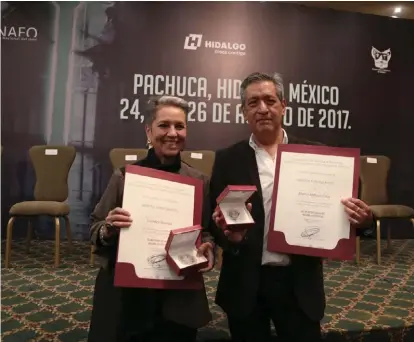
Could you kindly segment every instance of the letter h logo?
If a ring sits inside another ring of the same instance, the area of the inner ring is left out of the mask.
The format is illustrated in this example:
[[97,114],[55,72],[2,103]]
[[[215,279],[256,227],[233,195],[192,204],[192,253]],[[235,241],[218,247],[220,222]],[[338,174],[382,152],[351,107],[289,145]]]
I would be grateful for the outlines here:
[[185,37],[184,48],[186,50],[196,50],[201,46],[202,40],[202,34],[189,34],[189,35]]

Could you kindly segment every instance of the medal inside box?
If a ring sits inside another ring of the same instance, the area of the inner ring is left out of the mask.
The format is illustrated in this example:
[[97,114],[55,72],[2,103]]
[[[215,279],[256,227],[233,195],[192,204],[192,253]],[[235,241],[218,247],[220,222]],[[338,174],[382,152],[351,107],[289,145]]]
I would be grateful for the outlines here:
[[203,268],[207,267],[208,261],[206,257],[202,255],[198,255],[197,251],[198,240],[199,242],[202,230],[201,226],[195,226],[182,229],[171,230],[166,246],[167,256],[166,258],[167,262],[177,275],[185,275]]
[[226,225],[226,229],[245,229],[254,224],[254,220],[250,212],[247,208],[246,203],[257,190],[255,186],[228,186],[222,193],[217,200],[218,205],[224,217]]

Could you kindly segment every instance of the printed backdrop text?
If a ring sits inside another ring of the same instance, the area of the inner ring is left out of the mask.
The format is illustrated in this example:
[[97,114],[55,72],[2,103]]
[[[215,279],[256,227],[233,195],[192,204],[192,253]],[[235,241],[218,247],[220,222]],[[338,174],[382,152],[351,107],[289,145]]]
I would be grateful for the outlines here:
[[[146,138],[144,129],[147,105],[150,100],[165,94],[179,96],[189,101],[190,107],[187,149],[215,150],[226,147],[249,136],[249,128],[243,117],[239,89],[243,78],[253,72],[280,73],[283,77],[287,106],[284,125],[289,134],[335,146],[358,147],[364,155],[385,155],[391,158],[392,164],[389,181],[389,200],[395,203],[414,206],[414,152],[413,148],[414,100],[412,93],[414,86],[414,25],[412,21],[304,7],[299,5],[268,2],[222,3],[175,2],[173,6],[157,2],[76,2],[2,3],[2,173],[2,196],[3,232],[11,205],[19,201],[33,199],[35,176],[27,154],[30,146],[42,144],[59,144],[76,146],[77,154],[69,176],[71,217],[74,239],[88,238],[89,215],[105,188],[112,171],[108,154],[113,147],[145,148]],[[36,223],[36,235],[42,238],[54,238],[54,228],[46,217]],[[26,223],[22,222],[15,232],[15,237],[26,233]]]

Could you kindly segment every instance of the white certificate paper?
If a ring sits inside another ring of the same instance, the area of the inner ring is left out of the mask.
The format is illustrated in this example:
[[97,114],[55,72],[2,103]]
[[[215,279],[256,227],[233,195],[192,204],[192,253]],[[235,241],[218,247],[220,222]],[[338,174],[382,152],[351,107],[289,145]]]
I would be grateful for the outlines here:
[[279,180],[276,198],[276,208],[275,212],[273,230],[283,232],[286,242],[290,245],[331,250],[335,248],[341,239],[350,239],[350,224],[345,213],[341,200],[352,196],[354,176],[354,158],[352,157],[290,152],[281,152]]
[[182,280],[184,276],[177,276],[169,267],[165,259],[166,254],[165,246],[171,230],[181,228],[193,226],[195,186],[126,172],[125,178],[123,208],[129,212],[133,221],[131,227],[127,229],[121,229],[119,241],[118,258],[117,262],[124,262],[134,265],[137,277],[145,279],[170,280]]

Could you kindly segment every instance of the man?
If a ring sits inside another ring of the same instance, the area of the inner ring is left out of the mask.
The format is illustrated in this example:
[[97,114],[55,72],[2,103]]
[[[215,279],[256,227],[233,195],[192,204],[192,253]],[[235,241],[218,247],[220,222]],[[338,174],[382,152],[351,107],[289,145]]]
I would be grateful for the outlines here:
[[[282,127],[286,106],[283,83],[279,75],[272,76],[261,73],[255,73],[248,76],[241,85],[241,99],[243,112],[252,132],[249,139],[217,152],[210,185],[211,204],[216,208],[216,199],[227,185],[243,185],[252,184],[257,186],[258,192],[254,194],[248,206],[256,225],[247,231],[235,233],[223,229],[223,217],[217,208],[213,214],[210,229],[217,242],[223,249],[223,262],[216,295],[216,303],[226,312],[233,342],[267,342],[270,338],[270,320],[274,323],[278,337],[287,342],[310,342],[319,341],[321,337],[321,329],[320,322],[324,315],[325,300],[322,259],[300,255],[286,255],[267,252],[267,241],[277,148],[280,143],[316,144],[289,136]],[[368,206],[358,199],[343,199],[344,208],[353,227],[369,226],[373,221],[372,214]]]

